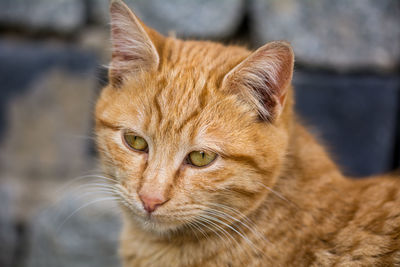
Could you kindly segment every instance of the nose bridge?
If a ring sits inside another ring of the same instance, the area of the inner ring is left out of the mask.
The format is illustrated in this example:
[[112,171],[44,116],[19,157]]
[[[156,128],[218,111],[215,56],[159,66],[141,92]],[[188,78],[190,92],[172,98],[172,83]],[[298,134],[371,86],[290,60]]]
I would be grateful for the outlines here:
[[149,157],[149,161],[146,169],[143,173],[141,184],[137,192],[140,199],[142,203],[143,207],[149,214],[156,210],[160,206],[167,202],[170,198],[170,194],[174,175],[173,173],[174,171],[172,155],[166,151],[163,153],[155,153],[158,151],[153,151],[153,157]]
[[166,167],[161,164],[149,164],[143,176],[144,184],[147,183],[151,183],[155,185],[160,185],[164,184],[167,180],[168,174]]
[[153,159],[149,162],[147,167],[143,174],[141,186],[142,187],[138,190],[142,193],[153,195],[158,195],[156,196],[166,198],[165,194],[169,187],[173,176],[172,164],[168,164],[168,156],[169,155],[165,154]]

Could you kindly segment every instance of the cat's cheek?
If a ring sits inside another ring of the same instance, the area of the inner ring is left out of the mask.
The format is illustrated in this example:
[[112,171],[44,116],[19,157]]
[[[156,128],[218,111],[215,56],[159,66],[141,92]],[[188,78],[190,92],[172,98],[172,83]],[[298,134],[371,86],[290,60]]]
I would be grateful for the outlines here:
[[185,187],[192,190],[210,191],[214,191],[216,187],[217,187],[226,180],[229,179],[231,172],[227,168],[222,160],[217,158],[216,161],[209,166],[201,168],[188,166],[185,167]]
[[104,149],[100,151],[101,155],[109,169],[113,169],[112,173],[114,174],[118,181],[128,184],[134,184],[141,176],[147,164],[148,154],[144,153],[140,153],[133,151],[129,150],[121,141],[119,134],[115,133],[111,133],[113,134],[106,135],[102,138],[102,142]]

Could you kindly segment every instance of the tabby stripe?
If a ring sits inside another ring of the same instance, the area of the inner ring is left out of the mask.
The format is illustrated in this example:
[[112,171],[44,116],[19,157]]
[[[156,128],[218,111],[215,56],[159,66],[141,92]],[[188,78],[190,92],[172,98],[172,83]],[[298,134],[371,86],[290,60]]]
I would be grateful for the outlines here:
[[[166,48],[163,50],[163,54],[165,59],[165,62],[170,62],[172,58],[172,49],[168,49],[167,47],[169,46],[165,45],[164,47]],[[161,67],[161,64],[160,65]]]
[[158,101],[157,93],[154,97],[153,101],[153,105],[155,106],[157,113],[158,123],[156,124],[160,124],[162,120],[162,113],[160,105]]
[[151,123],[151,115],[150,117],[149,112],[146,111],[146,112],[143,124],[143,128],[145,132],[148,132],[150,123]]
[[202,90],[199,96],[199,101],[200,109],[204,109],[205,105],[206,105],[207,101],[206,102],[209,92],[207,86],[205,85]]
[[[199,113],[195,115],[197,116],[203,110],[207,102],[207,98],[209,93],[208,89],[205,85],[199,96],[199,108],[197,113]],[[190,134],[189,139],[192,142],[194,142],[194,140],[198,132],[198,126],[197,128],[193,130]]]
[[139,192],[142,187],[144,182],[144,178],[143,174],[147,168],[148,164],[148,160],[145,160],[143,164],[141,166],[141,174],[138,185],[138,189],[137,192]]
[[169,182],[167,189],[165,191],[165,197],[166,199],[170,199],[171,198],[173,186],[176,185],[177,181],[181,174],[181,170],[179,167],[175,172],[172,180],[170,184]]
[[226,155],[227,158],[240,163],[243,163],[257,170],[258,173],[262,174],[266,174],[267,171],[262,169],[252,157],[244,155]]
[[243,188],[233,187],[228,187],[229,190],[239,194],[242,195],[243,195],[249,198],[254,198],[254,196],[258,193],[256,192],[247,190]]
[[197,109],[189,115],[181,124],[181,125],[178,127],[177,132],[181,132],[183,128],[187,123],[188,125],[188,122],[192,120],[198,116],[200,110],[198,109]]
[[115,126],[115,125],[111,123],[101,119],[97,119],[96,121],[98,126],[101,126],[105,128],[109,128],[115,131],[118,131],[122,128],[118,126]]

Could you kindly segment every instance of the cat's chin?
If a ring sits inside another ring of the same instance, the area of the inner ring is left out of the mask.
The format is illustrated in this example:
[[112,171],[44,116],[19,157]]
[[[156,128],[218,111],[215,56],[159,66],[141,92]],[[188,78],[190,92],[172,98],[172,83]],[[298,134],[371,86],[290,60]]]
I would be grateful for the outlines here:
[[131,223],[141,230],[159,235],[168,235],[179,232],[183,231],[187,228],[185,224],[180,221],[176,220],[176,218],[171,216],[172,217],[166,216],[161,216],[156,214],[152,215],[146,214],[137,214],[131,211],[125,211],[126,216],[125,217],[131,221]]
[[141,224],[142,229],[148,232],[157,233],[155,234],[162,235],[169,235],[183,229],[183,225],[179,223],[167,222],[162,222],[152,219],[150,219],[145,222]]

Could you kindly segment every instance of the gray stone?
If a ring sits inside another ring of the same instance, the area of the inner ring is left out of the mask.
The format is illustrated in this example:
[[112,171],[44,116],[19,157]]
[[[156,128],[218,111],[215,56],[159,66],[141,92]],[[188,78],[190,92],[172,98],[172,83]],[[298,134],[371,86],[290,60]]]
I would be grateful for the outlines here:
[[0,42],[0,58],[6,67],[0,67],[0,80],[5,88],[0,94],[3,113],[5,117],[1,126],[6,125],[0,144],[1,171],[11,177],[29,177],[29,179],[45,178],[58,179],[80,171],[87,171],[88,165],[88,152],[90,139],[93,106],[97,81],[95,74],[96,63],[94,59],[81,51],[63,47],[54,48],[50,45],[32,43],[25,44]]
[[20,176],[43,177],[61,178],[78,170],[84,170],[87,164],[88,148],[92,107],[90,104],[94,99],[93,91],[95,86],[93,80],[89,77],[77,77],[59,70],[49,71],[45,76],[40,78],[25,95],[17,98],[9,104],[10,123],[5,139],[4,149],[1,154],[5,154],[6,168],[9,172]]
[[95,91],[99,81],[95,78],[96,62],[94,56],[89,53],[70,46],[49,44],[41,42],[26,42],[22,44],[18,42],[0,40],[0,82],[1,86],[0,95],[0,178],[17,184],[19,192],[15,196],[18,203],[16,208],[19,220],[23,222],[36,212],[37,207],[47,198],[47,194],[53,189],[52,185],[80,175],[94,168],[94,159],[91,151],[93,118],[92,113],[95,100]]
[[397,111],[400,105],[398,97],[400,93],[400,77],[392,76],[346,75],[296,72],[294,76],[294,82],[296,94],[296,108],[306,125],[316,134],[339,165],[347,175],[358,176],[365,176],[387,172],[393,169],[396,132],[398,124]]
[[98,201],[100,196],[95,198],[86,196],[86,197],[79,196],[75,194],[68,194],[63,196],[61,200],[45,209],[34,218],[31,224],[31,238],[29,248],[30,253],[28,257],[26,266],[31,267],[44,267],[48,266],[67,267],[108,267],[119,266],[118,253],[118,246],[120,223],[120,219],[115,210],[115,204],[105,201],[100,201],[96,204],[89,204],[89,203]]
[[0,185],[0,242],[1,246],[0,253],[0,266],[6,267],[10,266],[11,267],[14,262],[14,257],[16,253],[18,237],[17,235],[15,217],[15,210],[13,198],[12,199],[13,192],[11,187],[1,182]]
[[[217,1],[211,0],[193,0],[189,1],[183,0],[173,0],[169,1],[159,0],[126,0],[125,2],[131,7],[137,16],[147,24],[163,34],[175,33],[179,36],[189,37],[210,38],[222,38],[230,36],[236,31],[242,20],[244,15],[244,0],[221,0]],[[108,21],[108,0],[90,0],[92,8],[91,14],[92,20],[97,20]]]
[[48,30],[62,32],[72,32],[84,24],[86,20],[85,11],[85,6],[84,1],[80,0],[0,0],[0,23],[4,25],[10,26],[25,27],[34,30]]
[[81,77],[59,70],[53,70],[37,80],[29,91],[9,103],[9,110],[10,123],[5,135],[4,142],[0,151],[0,156],[4,166],[1,171],[10,177],[14,177],[23,186],[23,192],[19,197],[21,213],[28,217],[33,213],[38,205],[45,200],[48,189],[47,183],[60,182],[77,176],[93,168],[94,164],[93,156],[89,152],[92,107],[90,103],[94,101],[94,81],[91,76]]
[[45,77],[49,71],[56,68],[62,71],[64,70],[75,76],[92,77],[94,81],[98,78],[92,76],[97,65],[96,59],[93,54],[73,46],[55,44],[50,42],[24,41],[13,41],[5,39],[0,39],[0,68],[0,82],[1,86],[0,95],[0,142],[4,134],[5,127],[10,120],[6,120],[6,109],[13,98],[30,90],[32,84],[42,77]]
[[357,1],[339,0],[335,1],[325,0],[314,1],[308,0],[299,1],[295,0],[284,0],[280,1],[270,0],[252,0],[250,6],[252,22],[251,24],[255,39],[258,45],[274,40],[288,40],[293,46],[296,54],[297,62],[311,66],[341,70],[372,69],[377,69],[381,71],[390,71],[399,66],[400,58],[400,2],[396,0],[373,0]]
[[397,116],[397,134],[396,143],[397,145],[395,155],[395,167],[399,174],[400,176],[400,91],[398,99],[399,97],[398,103],[399,101]]

